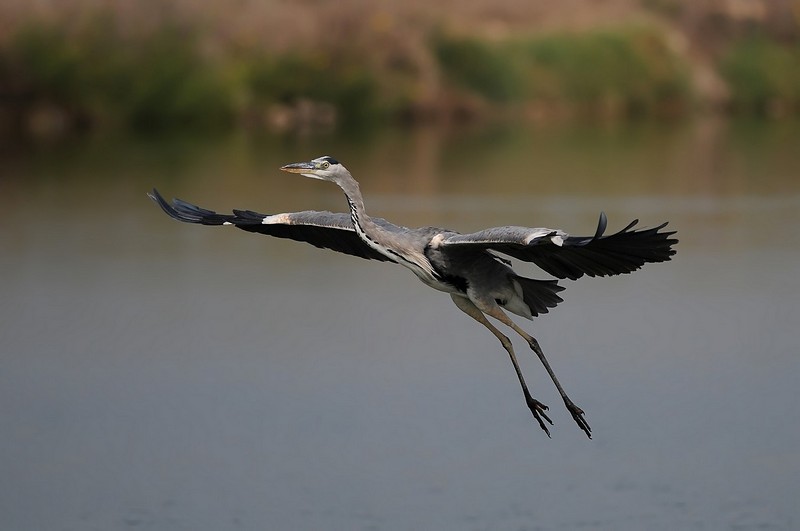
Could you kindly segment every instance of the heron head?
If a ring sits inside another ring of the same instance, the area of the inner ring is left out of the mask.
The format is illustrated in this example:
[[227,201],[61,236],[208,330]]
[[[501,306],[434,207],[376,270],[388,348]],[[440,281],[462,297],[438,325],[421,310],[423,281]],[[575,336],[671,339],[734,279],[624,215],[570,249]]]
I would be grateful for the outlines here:
[[297,173],[307,177],[322,180],[337,182],[337,178],[346,170],[342,164],[332,157],[328,156],[323,156],[307,162],[303,162],[288,164],[280,168],[283,171],[291,173]]

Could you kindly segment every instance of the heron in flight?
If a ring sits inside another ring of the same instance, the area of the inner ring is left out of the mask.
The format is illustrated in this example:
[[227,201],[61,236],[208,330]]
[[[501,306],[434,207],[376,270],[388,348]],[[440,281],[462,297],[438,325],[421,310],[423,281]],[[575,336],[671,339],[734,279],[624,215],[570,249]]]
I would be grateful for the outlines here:
[[554,424],[547,414],[548,407],[531,395],[522,373],[511,341],[487,317],[492,318],[510,328],[524,339],[540,360],[576,423],[590,439],[592,430],[584,417],[584,411],[568,397],[535,338],[517,325],[506,312],[529,319],[547,312],[563,300],[558,293],[564,289],[556,280],[539,280],[522,277],[514,272],[510,261],[497,255],[503,255],[534,264],[558,279],[574,280],[584,276],[607,276],[633,272],[646,263],[668,261],[675,252],[672,248],[678,240],[670,237],[674,232],[660,231],[667,223],[654,228],[634,230],[637,219],[617,233],[605,236],[607,218],[602,212],[595,234],[590,237],[575,237],[556,229],[509,226],[491,228],[469,234],[433,227],[407,228],[367,215],[358,183],[344,165],[328,155],[310,161],[284,165],[281,170],[311,178],[333,182],[341,188],[349,206],[349,213],[307,211],[267,215],[247,210],[233,210],[233,214],[220,214],[177,199],[169,203],[155,189],[148,195],[170,216],[179,221],[207,225],[230,225],[246,231],[306,242],[312,245],[367,259],[397,263],[409,269],[426,285],[449,294],[457,307],[489,330],[500,342],[509,355],[528,407],[541,428],[550,437],[548,426]]

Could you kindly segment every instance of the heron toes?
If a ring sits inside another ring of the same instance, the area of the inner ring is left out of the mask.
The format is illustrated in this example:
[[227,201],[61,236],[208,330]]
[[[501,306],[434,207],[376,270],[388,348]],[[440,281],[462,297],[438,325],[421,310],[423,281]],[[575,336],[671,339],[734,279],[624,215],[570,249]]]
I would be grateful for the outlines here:
[[587,422],[584,418],[584,412],[581,408],[577,406],[569,399],[565,399],[564,401],[567,408],[571,414],[573,418],[580,428],[580,429],[584,431],[591,440],[591,429]]
[[542,430],[550,437],[550,433],[544,421],[547,421],[550,425],[554,425],[552,421],[545,412],[549,409],[546,405],[530,397],[526,397],[526,402],[534,417],[538,422]]

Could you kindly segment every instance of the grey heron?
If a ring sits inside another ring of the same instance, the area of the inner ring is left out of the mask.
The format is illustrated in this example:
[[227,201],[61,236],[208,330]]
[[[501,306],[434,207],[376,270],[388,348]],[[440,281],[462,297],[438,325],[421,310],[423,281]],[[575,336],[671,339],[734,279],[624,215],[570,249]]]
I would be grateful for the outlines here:
[[315,246],[367,259],[397,263],[409,269],[426,285],[449,294],[457,307],[489,330],[500,342],[510,357],[528,407],[541,428],[550,437],[548,407],[531,396],[510,339],[488,320],[488,316],[507,326],[524,339],[540,360],[574,420],[590,439],[591,431],[583,410],[568,397],[535,338],[517,325],[505,312],[509,312],[528,319],[545,313],[564,300],[557,294],[564,289],[556,280],[539,280],[522,277],[514,272],[511,262],[498,254],[533,263],[557,279],[575,280],[585,275],[592,277],[629,273],[640,268],[643,264],[668,261],[676,253],[672,247],[679,241],[670,237],[676,232],[662,231],[667,222],[654,228],[634,230],[637,219],[616,234],[604,235],[608,219],[602,212],[595,234],[589,237],[574,237],[558,229],[503,226],[466,234],[435,227],[407,228],[367,215],[358,183],[344,165],[328,155],[308,161],[285,165],[280,170],[334,183],[343,191],[349,207],[349,213],[307,211],[267,215],[248,210],[233,210],[233,214],[220,214],[177,199],[167,202],[155,188],[149,195],[168,215],[179,221],[207,225],[230,225],[246,231],[306,242]]

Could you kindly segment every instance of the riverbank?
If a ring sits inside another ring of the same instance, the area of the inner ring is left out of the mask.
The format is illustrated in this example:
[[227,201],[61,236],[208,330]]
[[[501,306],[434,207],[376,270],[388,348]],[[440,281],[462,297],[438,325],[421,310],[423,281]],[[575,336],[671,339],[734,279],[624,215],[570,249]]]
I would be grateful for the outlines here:
[[514,2],[486,5],[476,3],[452,16],[413,3],[390,7],[350,2],[338,7],[277,3],[269,13],[247,1],[228,13],[212,1],[167,7],[156,1],[111,8],[77,0],[39,11],[21,6],[5,6],[6,23],[0,32],[0,130],[13,134],[49,135],[84,129],[244,128],[278,130],[329,129],[385,122],[442,122],[496,120],[560,121],[577,119],[614,120],[679,117],[699,111],[789,117],[800,113],[800,34],[791,4],[748,2],[763,9],[737,10],[735,2],[708,2],[703,11],[680,2],[658,1],[590,3],[578,1],[550,9]]

